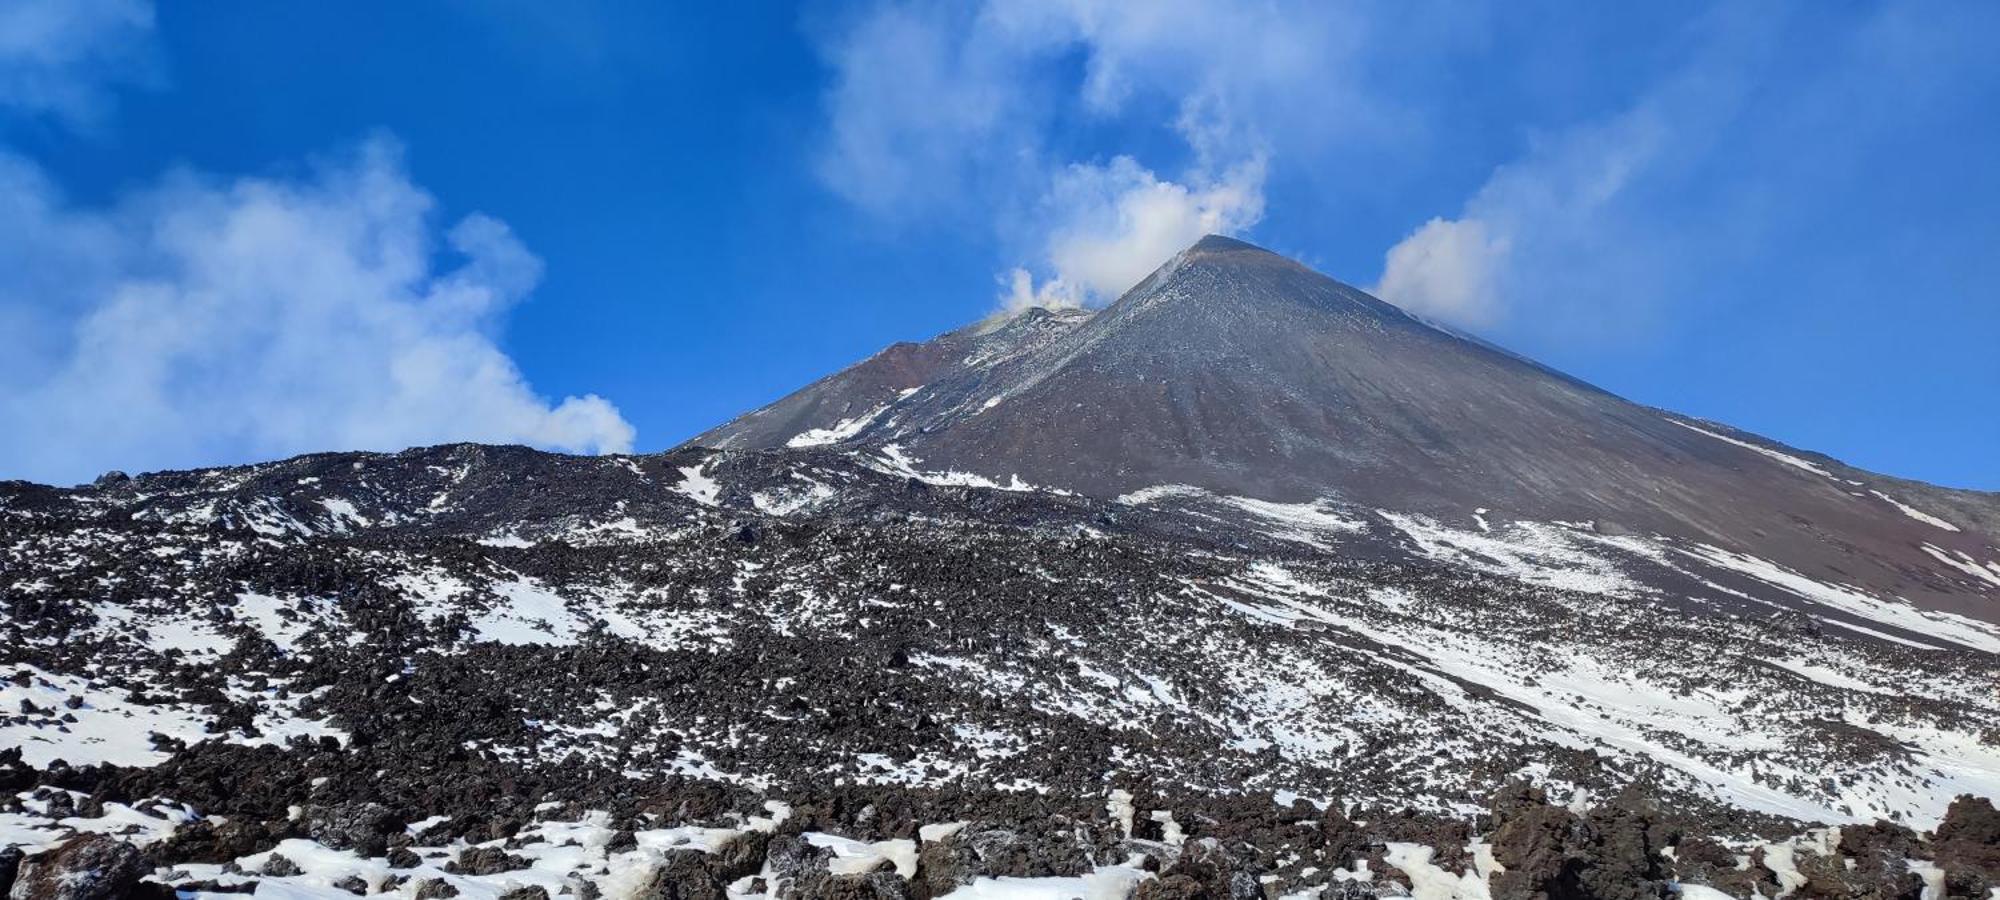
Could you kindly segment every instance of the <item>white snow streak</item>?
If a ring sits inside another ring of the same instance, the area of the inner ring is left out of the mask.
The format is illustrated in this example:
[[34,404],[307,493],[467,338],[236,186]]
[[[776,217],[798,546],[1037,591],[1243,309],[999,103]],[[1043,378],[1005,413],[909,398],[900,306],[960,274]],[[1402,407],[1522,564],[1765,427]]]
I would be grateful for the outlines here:
[[820,446],[836,443],[856,436],[889,409],[889,405],[883,405],[863,415],[841,420],[826,428],[809,429],[794,436],[787,441],[786,446],[793,448]]
[[1870,489],[1870,493],[1893,506],[1910,518],[1950,532],[1960,532],[1961,528],[1949,522],[1903,503],[1878,490]]
[[1750,576],[1816,603],[1877,623],[1929,638],[1944,640],[1989,653],[2000,654],[2000,627],[1950,613],[1922,609],[1903,601],[1886,601],[1869,596],[1851,588],[1816,581],[1770,561],[1698,543],[1688,554],[1717,566]]
[[1815,464],[1803,459],[1752,443],[1732,438],[1670,417],[1667,421],[1685,428],[1752,451],[1787,465],[1828,478],[1835,478],[1830,472]]

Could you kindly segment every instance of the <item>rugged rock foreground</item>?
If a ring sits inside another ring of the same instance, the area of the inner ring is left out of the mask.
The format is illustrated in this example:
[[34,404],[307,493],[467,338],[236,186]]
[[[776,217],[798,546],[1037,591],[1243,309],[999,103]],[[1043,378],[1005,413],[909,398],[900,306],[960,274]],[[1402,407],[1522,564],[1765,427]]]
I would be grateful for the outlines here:
[[1989,897],[2000,874],[2000,723],[2000,630],[1687,539],[1557,522],[1482,520],[1475,527],[1341,503],[1276,504],[1170,485],[1108,501],[927,469],[902,454],[818,449],[583,459],[467,444],[390,454],[328,454],[251,467],[108,478],[86,489],[0,484],[0,840],[14,897],[111,896],[144,890],[303,896],[390,891],[406,896],[927,897],[1520,897]]
[[[1816,830],[1789,840],[1735,847],[1690,829],[1687,820],[1629,791],[1591,809],[1566,809],[1524,783],[1501,790],[1484,813],[1466,819],[1402,811],[1321,809],[1301,799],[1283,807],[1269,794],[1174,799],[1115,787],[1103,807],[1029,794],[875,787],[792,794],[794,802],[759,800],[747,790],[679,778],[603,789],[588,801],[545,799],[564,794],[532,779],[490,799],[437,802],[440,813],[415,822],[374,800],[296,806],[272,819],[259,815],[261,803],[215,798],[213,815],[153,799],[130,806],[113,799],[159,786],[158,776],[103,770],[54,772],[31,780],[65,783],[23,791],[15,806],[83,830],[27,856],[0,856],[0,878],[17,898],[253,894],[283,896],[396,894],[406,896],[724,898],[728,897],[924,899],[946,896],[1134,898],[1138,900],[1391,897],[1604,898],[1624,897],[1983,898],[2000,889],[2000,815],[1986,799],[1961,798],[1930,835],[1887,823]],[[252,792],[314,772],[352,770],[347,755],[196,751],[181,754],[168,768],[219,767]],[[303,772],[277,774],[272,765],[302,765]]]

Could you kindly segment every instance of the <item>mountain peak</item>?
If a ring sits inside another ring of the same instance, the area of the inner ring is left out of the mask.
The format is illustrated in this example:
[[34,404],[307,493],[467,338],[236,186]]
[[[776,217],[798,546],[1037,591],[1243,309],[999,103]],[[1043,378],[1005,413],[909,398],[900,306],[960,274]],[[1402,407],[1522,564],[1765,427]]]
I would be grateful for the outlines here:
[[1211,233],[1203,237],[1188,249],[1196,252],[1215,253],[1247,250],[1267,253],[1271,251],[1245,241],[1224,235]]
[[1240,239],[1218,234],[1209,234],[1194,243],[1183,254],[1188,257],[1213,258],[1226,258],[1233,262],[1261,261],[1274,263],[1281,262],[1286,265],[1304,268],[1301,264],[1281,254],[1263,247]]
[[1200,239],[1162,268],[1163,272],[1171,272],[1180,263],[1194,261],[1238,269],[1292,270],[1330,281],[1323,275],[1312,270],[1295,260],[1271,250],[1243,240],[1218,234],[1209,234]]

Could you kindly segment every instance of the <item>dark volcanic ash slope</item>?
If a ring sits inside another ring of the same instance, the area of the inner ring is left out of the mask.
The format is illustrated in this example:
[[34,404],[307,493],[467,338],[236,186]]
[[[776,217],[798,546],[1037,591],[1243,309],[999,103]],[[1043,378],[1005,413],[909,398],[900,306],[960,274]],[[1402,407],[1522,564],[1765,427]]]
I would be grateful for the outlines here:
[[1884,478],[1719,425],[1636,405],[1529,361],[1421,321],[1380,300],[1246,243],[1210,236],[1095,315],[1038,312],[889,351],[697,438],[690,445],[756,449],[813,444],[896,449],[928,466],[1067,489],[1104,499],[1175,484],[1264,500],[1307,501],[1322,497],[1465,524],[1480,510],[1485,520],[1598,521],[1611,530],[1670,535],[1773,561],[1811,577],[1849,583],[1937,608],[2000,622],[2000,498]]

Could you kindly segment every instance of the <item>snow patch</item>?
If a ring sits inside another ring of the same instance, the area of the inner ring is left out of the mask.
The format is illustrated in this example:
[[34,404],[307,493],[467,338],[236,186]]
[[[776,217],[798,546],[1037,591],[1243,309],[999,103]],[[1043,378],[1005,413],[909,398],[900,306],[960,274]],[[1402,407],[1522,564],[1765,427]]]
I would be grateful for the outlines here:
[[1585,542],[1570,529],[1547,523],[1511,522],[1497,532],[1457,530],[1425,517],[1378,511],[1384,518],[1410,538],[1422,556],[1560,589],[1623,596],[1636,596],[1644,591],[1610,560],[1577,546]]
[[1306,503],[1285,503],[1233,495],[1219,495],[1202,488],[1181,484],[1169,484],[1144,488],[1115,497],[1115,502],[1130,506],[1153,506],[1169,500],[1197,501],[1225,507],[1251,515],[1251,526],[1263,526],[1259,531],[1271,537],[1309,545],[1322,549],[1332,549],[1323,539],[1326,535],[1359,533],[1367,528],[1366,521],[1347,514],[1335,501],[1324,498]]
[[511,581],[494,583],[490,588],[500,601],[471,619],[471,624],[479,639],[512,645],[573,645],[584,628],[562,598],[535,581],[524,577]]
[[917,863],[917,847],[914,841],[907,839],[894,839],[873,843],[869,843],[820,832],[807,832],[803,837],[814,846],[831,849],[836,857],[830,863],[830,869],[835,875],[864,873],[874,869],[879,862],[886,860],[893,865],[898,875],[906,879],[914,876]]
[[337,530],[346,532],[350,525],[366,527],[372,524],[370,520],[360,514],[353,503],[343,498],[329,497],[318,501],[327,511],[331,517]]
[[[138,704],[125,701],[123,692],[73,676],[47,672],[33,666],[19,666],[15,669],[30,674],[29,686],[18,686],[12,679],[0,681],[0,706],[11,714],[0,718],[0,746],[19,747],[28,766],[42,767],[59,758],[74,766],[102,763],[138,767],[157,765],[169,755],[153,746],[148,736],[155,732],[196,742],[206,736],[207,716],[170,704]],[[65,706],[70,697],[82,697],[82,705],[72,710]],[[24,701],[47,714],[25,714]],[[74,716],[76,722],[59,722],[62,715]]]
[[684,479],[675,489],[704,506],[714,507],[719,505],[720,485],[705,472],[712,459],[696,466],[678,468]]
[[1068,495],[1068,491],[1050,488],[1041,488],[1026,482],[1016,474],[1010,476],[1009,482],[1003,484],[981,475],[958,471],[926,471],[918,468],[919,461],[908,455],[898,444],[889,444],[882,447],[878,456],[861,456],[857,458],[864,464],[878,471],[935,485],[980,488],[1017,492],[1041,491],[1049,494]]
[[829,427],[810,429],[794,436],[787,441],[786,446],[792,448],[820,446],[836,443],[856,436],[890,408],[886,404],[862,415],[838,421]]
[[1138,868],[1120,865],[1100,867],[1083,876],[1030,878],[1014,877],[978,877],[971,883],[944,895],[947,900],[1127,900],[1140,882],[1152,876]]
[[1425,845],[1401,842],[1386,843],[1385,863],[1405,872],[1411,882],[1411,896],[1417,900],[1484,900],[1491,897],[1485,877],[1475,872],[1453,874],[1431,862],[1435,849]]
[[790,486],[752,493],[752,502],[756,509],[766,514],[783,517],[810,510],[834,498],[838,493],[830,486],[795,473],[792,477],[803,484],[799,486]]
[[1905,504],[1877,490],[1870,489],[1869,493],[1893,506],[1910,518],[1950,532],[1961,532],[1960,528],[1954,524]]
[[1830,479],[1835,477],[1829,471],[1809,461],[1756,444],[1729,437],[1676,419],[1668,418],[1669,422],[1727,443],[1747,449],[1787,465]]

